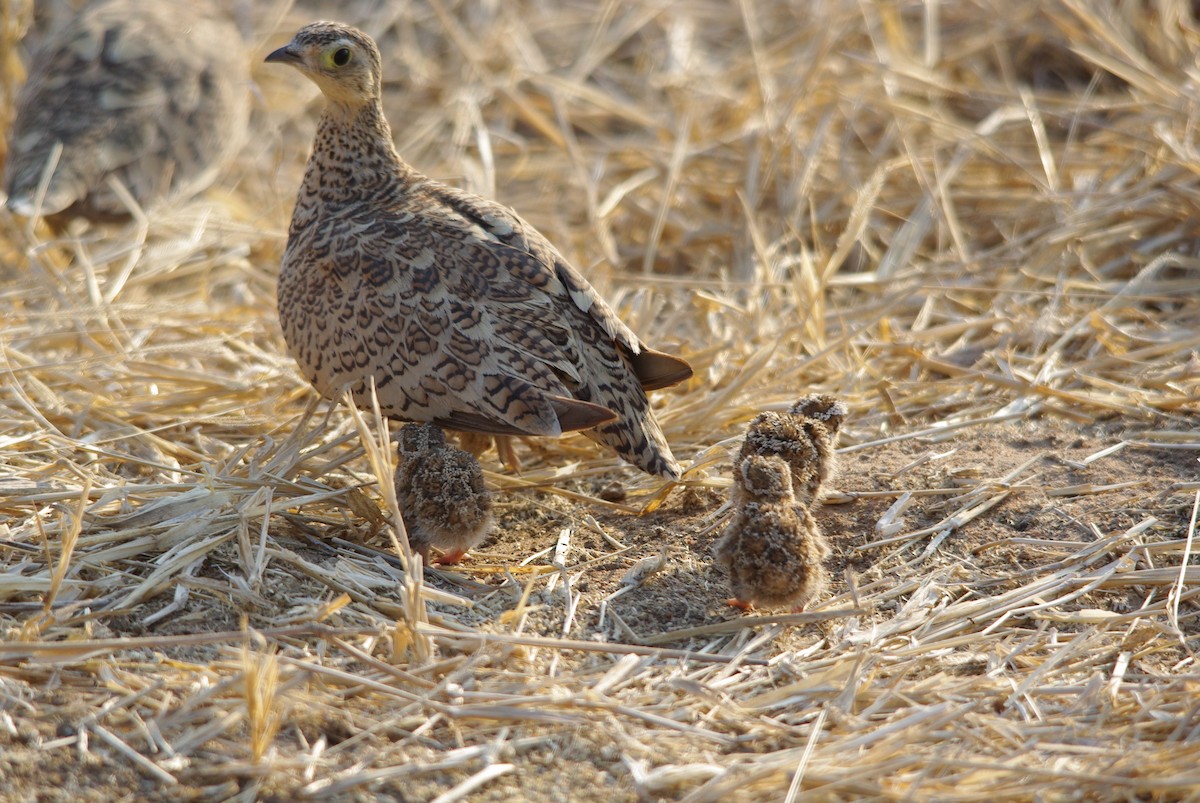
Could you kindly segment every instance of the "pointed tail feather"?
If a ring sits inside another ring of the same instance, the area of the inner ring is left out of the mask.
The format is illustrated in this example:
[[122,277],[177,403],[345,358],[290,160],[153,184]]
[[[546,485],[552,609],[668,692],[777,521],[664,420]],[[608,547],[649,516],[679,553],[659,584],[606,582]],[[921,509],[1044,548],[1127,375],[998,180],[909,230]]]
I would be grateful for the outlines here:
[[669,387],[689,379],[693,374],[693,370],[689,363],[682,359],[644,347],[637,355],[627,355],[636,376],[644,390],[650,391]]

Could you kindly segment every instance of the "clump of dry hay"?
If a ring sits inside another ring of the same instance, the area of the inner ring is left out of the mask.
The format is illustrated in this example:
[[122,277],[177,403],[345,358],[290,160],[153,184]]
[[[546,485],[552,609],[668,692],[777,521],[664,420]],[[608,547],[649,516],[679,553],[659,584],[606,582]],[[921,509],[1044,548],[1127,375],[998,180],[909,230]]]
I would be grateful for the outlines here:
[[[699,801],[833,797],[1181,797],[1199,785],[1194,544],[1200,313],[1195,234],[1200,189],[1195,142],[1197,21],[1190,3],[827,0],[668,4],[452,3],[343,4],[335,14],[376,34],[388,58],[388,103],[401,152],[418,167],[514,205],[592,277],[648,343],[685,354],[698,370],[689,387],[659,394],[666,436],[693,471],[672,497],[580,438],[523,445],[520,478],[492,466],[499,531],[460,572],[414,577],[395,515],[387,453],[371,416],[318,404],[284,353],[273,311],[274,274],[314,120],[300,76],[260,70],[259,132],[234,171],[200,201],[150,213],[142,224],[55,234],[0,213],[0,265],[5,321],[0,351],[0,775],[19,796],[41,788],[97,798],[403,795],[406,799],[665,798]],[[831,595],[800,615],[735,616],[720,604],[727,590],[709,555],[737,434],[756,412],[785,407],[804,391],[848,399],[838,503],[814,511],[835,549]],[[335,13],[308,3],[256,24],[265,51],[307,20]]]

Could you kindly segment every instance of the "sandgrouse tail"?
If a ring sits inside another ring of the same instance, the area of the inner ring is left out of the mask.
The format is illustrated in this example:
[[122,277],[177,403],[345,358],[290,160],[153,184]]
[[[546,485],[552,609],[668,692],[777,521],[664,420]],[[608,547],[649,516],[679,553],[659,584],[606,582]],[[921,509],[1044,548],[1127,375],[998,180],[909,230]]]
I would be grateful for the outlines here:
[[103,0],[86,5],[79,14],[49,37],[31,61],[29,78],[18,96],[3,181],[8,207],[17,213],[112,218],[128,216],[130,208],[110,183],[117,180],[144,207],[169,198],[187,197],[205,188],[241,145],[249,112],[249,53],[235,24],[208,0]]
[[686,361],[647,348],[578,272],[543,236],[509,208],[426,178],[398,157],[381,105],[381,57],[375,42],[360,30],[328,21],[307,25],[265,60],[293,65],[320,87],[327,101],[294,211],[279,281],[278,306],[284,336],[302,371],[321,393],[333,398],[349,387],[357,404],[370,405],[371,380],[385,415],[481,434],[555,436],[580,429],[650,474],[677,479],[681,472],[653,415],[645,392],[685,381],[693,373]]

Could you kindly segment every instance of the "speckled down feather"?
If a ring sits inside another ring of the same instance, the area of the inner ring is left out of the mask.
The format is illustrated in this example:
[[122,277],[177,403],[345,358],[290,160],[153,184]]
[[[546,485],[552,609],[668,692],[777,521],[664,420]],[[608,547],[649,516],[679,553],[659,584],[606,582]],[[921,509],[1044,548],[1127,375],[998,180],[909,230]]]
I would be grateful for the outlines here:
[[[751,421],[741,448],[734,461],[735,479],[744,460],[750,455],[779,455],[786,461],[790,469],[792,485],[798,499],[806,503],[816,499],[822,487],[837,471],[836,439],[847,412],[845,404],[832,396],[804,396],[783,413],[764,412]],[[740,484],[735,481],[734,504],[744,498],[739,495]]]
[[[118,180],[144,208],[164,199],[191,195],[207,186],[242,143],[249,110],[249,55],[236,26],[206,0],[111,0],[89,4],[68,24],[51,35],[32,59],[27,82],[18,95],[3,182],[9,208],[21,215],[77,214],[92,217],[128,216],[129,208],[109,184]],[[51,172],[44,198],[38,204],[37,193],[48,168]]]
[[785,460],[777,456],[749,455],[743,460],[739,479],[747,499],[735,509],[734,515],[714,549],[718,561],[728,568],[733,595],[739,603],[764,606],[803,605],[823,591],[827,582],[827,571],[822,563],[831,552],[813,516],[804,504],[797,502],[791,488],[790,469]]
[[845,402],[831,395],[825,394],[803,396],[787,410],[790,414],[819,421],[823,424],[832,438],[836,438],[848,413],[848,409]]
[[790,468],[792,484],[798,498],[806,502],[814,500],[834,458],[831,439],[822,423],[785,413],[766,412],[759,415],[749,425],[742,447],[734,461],[735,475],[748,456],[757,455],[782,457]]
[[446,553],[442,562],[454,562],[489,534],[493,524],[491,496],[484,483],[482,468],[472,455],[447,443],[440,429],[434,425],[407,424],[397,433],[399,460],[395,476],[397,498],[406,527],[411,548],[428,561],[430,548],[435,547]]
[[358,404],[369,405],[371,379],[384,413],[404,420],[430,422],[467,432],[555,436],[581,429],[647,472],[677,479],[681,471],[650,408],[645,391],[668,386],[691,376],[687,362],[646,348],[577,271],[535,230],[509,208],[428,179],[398,157],[380,103],[381,60],[374,42],[363,32],[335,23],[315,23],[300,30],[289,44],[270,54],[266,60],[292,64],[321,88],[327,100],[293,216],[279,282],[279,316],[288,347],[308,379],[326,396],[336,397],[348,387]]

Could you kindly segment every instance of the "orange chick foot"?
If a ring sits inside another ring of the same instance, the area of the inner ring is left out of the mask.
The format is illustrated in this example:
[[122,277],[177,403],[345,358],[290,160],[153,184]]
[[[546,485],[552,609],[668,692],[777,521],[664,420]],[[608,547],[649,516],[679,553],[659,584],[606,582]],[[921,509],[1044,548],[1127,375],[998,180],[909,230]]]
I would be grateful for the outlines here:
[[754,610],[753,603],[736,598],[730,598],[726,600],[728,605],[735,607],[747,612]]
[[459,550],[455,549],[444,553],[433,562],[439,565],[453,565],[458,563],[466,556],[466,550]]

